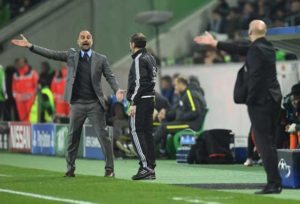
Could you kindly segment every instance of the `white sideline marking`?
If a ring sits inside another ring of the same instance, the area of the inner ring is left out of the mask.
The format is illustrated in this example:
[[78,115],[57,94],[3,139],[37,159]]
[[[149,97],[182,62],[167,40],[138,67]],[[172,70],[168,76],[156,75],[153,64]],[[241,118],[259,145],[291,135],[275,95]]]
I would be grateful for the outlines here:
[[50,196],[37,194],[24,192],[11,190],[7,189],[1,189],[0,187],[0,192],[15,194],[25,196],[36,198],[47,200],[58,201],[67,203],[82,204],[96,204],[91,202],[86,201],[74,200],[61,198]]
[[10,175],[2,174],[0,174],[0,177],[12,177]]
[[189,203],[193,203],[208,204],[220,204],[219,202],[209,201],[199,199],[186,197],[173,197],[172,200],[177,201],[183,201]]

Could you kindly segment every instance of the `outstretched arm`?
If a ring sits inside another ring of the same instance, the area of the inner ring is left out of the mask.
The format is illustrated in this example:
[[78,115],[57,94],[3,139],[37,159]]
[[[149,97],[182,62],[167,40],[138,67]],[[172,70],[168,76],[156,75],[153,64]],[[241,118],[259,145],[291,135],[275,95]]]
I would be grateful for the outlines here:
[[238,55],[246,56],[249,48],[249,46],[241,46],[230,43],[220,42],[215,39],[209,32],[205,32],[205,34],[200,36],[195,37],[194,40],[197,44],[209,45],[210,46],[218,49],[223,50],[231,54],[240,54]]
[[34,45],[25,38],[22,34],[20,35],[22,39],[15,39],[11,40],[11,43],[17,46],[21,47],[25,47],[29,48],[32,52],[42,56],[48,58],[55,60],[62,61],[67,61],[68,53],[67,51],[56,51],[45,48],[35,45]]

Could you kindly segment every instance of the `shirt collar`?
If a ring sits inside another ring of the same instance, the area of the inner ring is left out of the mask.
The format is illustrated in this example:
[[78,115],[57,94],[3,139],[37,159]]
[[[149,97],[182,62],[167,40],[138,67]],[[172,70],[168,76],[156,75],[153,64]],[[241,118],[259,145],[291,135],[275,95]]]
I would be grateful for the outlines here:
[[82,51],[80,51],[81,55],[82,59],[83,58],[85,53],[87,53],[89,57],[90,58],[92,54],[92,50],[90,49],[87,51],[80,50]]
[[134,60],[140,53],[143,53],[147,51],[146,48],[142,48],[140,49],[133,54],[131,55]]

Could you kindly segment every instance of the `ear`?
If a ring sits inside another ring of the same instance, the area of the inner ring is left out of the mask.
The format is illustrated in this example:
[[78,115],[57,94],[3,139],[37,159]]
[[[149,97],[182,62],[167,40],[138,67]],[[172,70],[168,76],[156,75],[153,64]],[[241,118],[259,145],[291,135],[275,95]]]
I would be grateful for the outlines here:
[[132,42],[131,43],[132,48],[136,48],[135,44],[136,43]]

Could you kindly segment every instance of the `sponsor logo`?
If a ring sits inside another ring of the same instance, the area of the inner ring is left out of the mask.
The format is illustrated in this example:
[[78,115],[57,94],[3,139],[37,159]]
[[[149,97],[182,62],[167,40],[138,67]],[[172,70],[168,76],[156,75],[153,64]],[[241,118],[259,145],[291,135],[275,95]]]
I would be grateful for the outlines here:
[[54,142],[55,141],[51,140],[51,133],[50,133],[46,131],[35,130],[33,136],[34,134],[33,141],[33,146],[45,147],[49,147],[54,146]]
[[57,130],[57,147],[58,151],[64,151],[65,143],[65,138],[68,131],[68,128],[67,127],[63,127],[65,128],[61,128],[58,132]]
[[85,145],[86,147],[99,148],[101,147],[99,142],[97,138],[98,137],[86,136],[85,139]]
[[278,168],[280,171],[281,172],[284,174],[285,178],[288,178],[291,174],[291,166],[289,165],[287,165],[286,161],[282,158],[281,158],[278,164]]
[[8,134],[0,134],[0,149],[8,149]]
[[11,136],[12,148],[23,149],[30,149],[31,147],[30,135],[31,133],[31,126],[13,125],[15,126],[11,126]]

